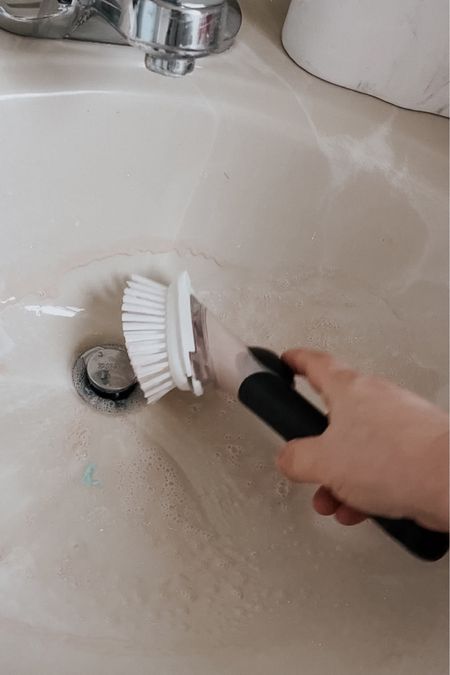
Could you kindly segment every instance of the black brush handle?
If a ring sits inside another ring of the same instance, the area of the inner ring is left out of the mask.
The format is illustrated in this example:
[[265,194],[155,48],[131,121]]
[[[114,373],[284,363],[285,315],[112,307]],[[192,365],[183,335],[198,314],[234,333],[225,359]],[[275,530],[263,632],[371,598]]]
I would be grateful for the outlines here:
[[[251,348],[252,352],[261,363],[272,371],[263,370],[247,377],[241,384],[238,395],[240,401],[287,441],[322,434],[328,426],[328,418],[292,387],[294,374],[274,353],[258,348]],[[449,534],[429,530],[408,519],[394,519],[372,516],[373,520],[389,535],[400,543],[410,552],[423,560],[435,561],[443,557],[449,549]]]

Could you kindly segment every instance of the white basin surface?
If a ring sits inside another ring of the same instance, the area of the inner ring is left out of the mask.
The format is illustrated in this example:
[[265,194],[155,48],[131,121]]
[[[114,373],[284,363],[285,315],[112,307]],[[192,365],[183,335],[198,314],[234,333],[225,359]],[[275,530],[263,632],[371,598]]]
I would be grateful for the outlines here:
[[312,513],[311,488],[290,485],[273,465],[281,441],[234,401],[212,390],[199,399],[175,391],[157,405],[110,416],[91,409],[73,390],[71,371],[77,354],[95,344],[121,341],[120,304],[124,281],[133,271],[169,281],[176,272],[188,269],[199,297],[246,342],[281,350],[299,344],[329,349],[365,371],[383,373],[445,407],[447,403],[447,180],[448,120],[402,110],[319,81],[297,68],[281,50],[279,36],[285,5],[256,0],[242,4],[247,19],[236,46],[228,53],[203,61],[191,77],[181,80],[164,79],[144,71],[141,54],[129,48],[25,39],[0,35],[0,432],[0,671],[6,675],[161,675],[322,674],[351,675],[444,675],[448,670],[448,561],[429,565],[413,559],[370,523],[348,529]]

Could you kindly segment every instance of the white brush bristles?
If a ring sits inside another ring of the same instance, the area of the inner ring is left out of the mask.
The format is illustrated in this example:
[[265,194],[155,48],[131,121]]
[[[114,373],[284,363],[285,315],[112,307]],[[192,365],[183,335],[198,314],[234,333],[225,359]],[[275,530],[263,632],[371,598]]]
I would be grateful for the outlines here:
[[204,392],[201,381],[197,379],[190,360],[196,349],[191,314],[191,282],[187,272],[182,272],[169,287],[138,275],[132,275],[124,292],[122,308],[122,324],[127,349],[131,364],[148,403],[154,403],[174,388],[200,395]]
[[135,274],[127,283],[123,298],[122,311],[123,331],[127,349],[132,366],[146,399],[148,403],[154,403],[177,386],[171,375],[166,340],[167,287],[161,284]]

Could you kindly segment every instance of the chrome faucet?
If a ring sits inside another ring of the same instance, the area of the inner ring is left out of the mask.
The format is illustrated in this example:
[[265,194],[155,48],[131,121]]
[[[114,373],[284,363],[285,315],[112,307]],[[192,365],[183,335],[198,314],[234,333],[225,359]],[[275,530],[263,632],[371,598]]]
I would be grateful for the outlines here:
[[224,51],[231,46],[240,28],[242,16],[237,0],[0,0],[0,27],[10,32],[24,36],[58,39],[65,38],[117,44],[128,44],[144,51],[146,68],[156,73],[174,76],[181,76],[192,72],[197,58]]

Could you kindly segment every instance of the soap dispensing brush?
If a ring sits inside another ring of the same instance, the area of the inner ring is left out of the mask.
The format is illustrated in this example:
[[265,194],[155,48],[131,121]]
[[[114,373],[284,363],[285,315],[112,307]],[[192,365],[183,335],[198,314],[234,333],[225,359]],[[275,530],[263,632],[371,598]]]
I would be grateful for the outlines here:
[[[290,368],[273,353],[263,348],[248,347],[224,327],[193,294],[188,272],[183,272],[173,283],[167,286],[138,275],[132,275],[124,292],[122,311],[122,322],[126,346],[132,367],[148,403],[154,403],[175,388],[193,393],[198,396],[203,394],[205,386],[210,383],[235,397],[286,440],[319,435],[327,429],[328,418],[294,389],[294,375]],[[438,560],[449,550],[449,534],[429,530],[408,519],[395,519],[373,516],[373,520],[386,532],[412,553],[425,560]]]

